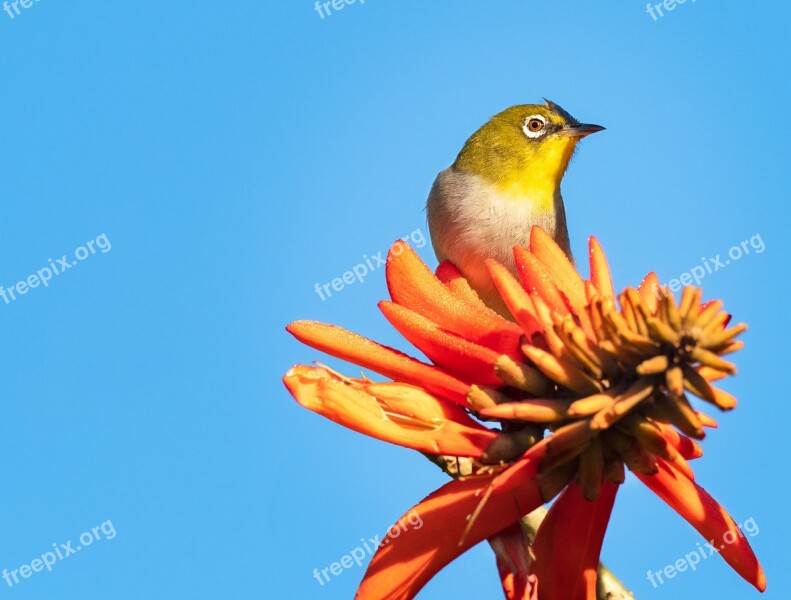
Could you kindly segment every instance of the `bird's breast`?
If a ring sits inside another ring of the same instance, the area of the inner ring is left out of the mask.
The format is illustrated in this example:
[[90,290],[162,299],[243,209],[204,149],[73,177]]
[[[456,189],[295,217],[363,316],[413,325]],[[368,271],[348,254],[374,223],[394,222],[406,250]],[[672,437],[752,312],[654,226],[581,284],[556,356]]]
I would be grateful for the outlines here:
[[518,189],[504,190],[472,174],[449,169],[439,174],[430,195],[427,208],[430,228],[435,249],[451,260],[462,258],[469,254],[484,258],[493,258],[513,268],[512,248],[517,245],[527,245],[532,227],[538,224],[554,238],[566,238],[564,251],[568,249],[564,210],[559,190],[554,189],[547,209],[547,199],[518,194]]
[[495,259],[514,271],[513,246],[528,246],[531,228],[538,224],[557,241],[566,252],[570,255],[563,205],[559,190],[555,191],[548,211],[544,202],[532,197],[515,195],[513,189],[507,192],[475,175],[450,168],[440,173],[435,182],[427,203],[428,222],[433,245],[439,260],[450,260],[459,268],[475,289],[484,293],[493,286],[485,265],[485,259]]

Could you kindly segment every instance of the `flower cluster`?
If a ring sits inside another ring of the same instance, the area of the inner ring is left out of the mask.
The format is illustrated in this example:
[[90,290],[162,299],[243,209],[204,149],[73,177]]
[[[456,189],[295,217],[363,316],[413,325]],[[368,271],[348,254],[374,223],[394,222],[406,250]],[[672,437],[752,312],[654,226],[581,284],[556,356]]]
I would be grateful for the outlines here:
[[[489,273],[510,313],[507,319],[484,305],[455,267],[444,262],[434,275],[407,245],[398,241],[388,256],[386,272],[391,301],[378,305],[389,322],[434,364],[428,364],[335,326],[305,321],[292,323],[287,329],[303,343],[392,379],[385,383],[348,378],[325,367],[295,366],[283,381],[300,404],[347,427],[385,441],[439,456],[461,457],[472,462],[473,472],[446,484],[415,507],[426,526],[376,552],[358,592],[358,599],[411,599],[437,571],[472,546],[488,538],[496,552],[506,595],[509,599],[595,599],[599,553],[618,488],[627,468],[707,539],[730,535],[737,540],[720,554],[743,577],[762,591],[766,584],[761,567],[730,515],[696,482],[688,461],[703,455],[698,442],[716,421],[692,407],[688,393],[725,411],[735,407],[736,399],[711,384],[735,372],[734,365],[722,357],[743,346],[736,338],[747,327],[730,323],[720,301],[703,302],[700,289],[686,287],[678,302],[650,273],[638,288],[615,293],[605,255],[594,237],[590,242],[590,278],[584,281],[559,246],[538,226],[532,230],[529,248],[514,248],[518,279],[504,265],[488,260]],[[524,515],[557,497],[528,554],[519,522]],[[499,429],[482,425],[487,421],[498,421]]]

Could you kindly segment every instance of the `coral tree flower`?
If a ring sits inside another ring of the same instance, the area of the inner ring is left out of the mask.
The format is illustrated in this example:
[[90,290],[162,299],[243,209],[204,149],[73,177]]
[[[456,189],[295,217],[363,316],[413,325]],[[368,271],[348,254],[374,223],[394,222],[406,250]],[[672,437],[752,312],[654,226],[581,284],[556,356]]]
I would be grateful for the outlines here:
[[[590,240],[590,278],[584,281],[564,253],[540,227],[532,229],[529,249],[514,248],[519,280],[505,266],[489,260],[487,268],[514,320],[506,319],[484,305],[454,266],[444,262],[434,275],[405,243],[397,241],[388,254],[386,273],[391,300],[379,303],[387,320],[432,362],[426,363],[335,326],[299,320],[287,329],[303,343],[392,379],[386,383],[348,378],[324,367],[295,366],[283,380],[299,404],[356,431],[425,453],[473,459],[474,471],[441,487],[413,508],[425,524],[378,549],[359,588],[358,600],[410,600],[439,570],[473,545],[488,539],[494,549],[507,599],[540,600],[595,599],[599,556],[613,504],[626,467],[708,540],[727,540],[719,554],[746,580],[763,592],[767,583],[758,561],[732,518],[696,481],[688,461],[700,457],[704,427],[716,427],[716,421],[692,407],[690,393],[724,411],[734,408],[737,400],[711,383],[736,372],[733,364],[722,357],[743,346],[735,338],[747,328],[743,324],[728,328],[729,318],[719,301],[702,303],[700,289],[685,287],[678,303],[651,272],[637,289],[627,288],[616,296],[604,254],[595,237]],[[557,496],[529,551],[518,522],[525,515]],[[483,426],[484,421],[499,423],[499,430]]]

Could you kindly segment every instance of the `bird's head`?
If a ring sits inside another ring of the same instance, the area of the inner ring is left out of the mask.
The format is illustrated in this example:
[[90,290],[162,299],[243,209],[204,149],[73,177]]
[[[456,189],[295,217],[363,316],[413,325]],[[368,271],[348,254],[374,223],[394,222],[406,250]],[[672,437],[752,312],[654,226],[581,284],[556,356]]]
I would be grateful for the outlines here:
[[543,203],[551,200],[559,189],[560,183],[579,140],[588,135],[603,130],[602,126],[581,123],[558,105],[548,100],[543,104],[519,105],[511,107],[496,115],[469,138],[454,164],[455,168],[479,175],[499,188],[502,193],[518,198],[527,198]]

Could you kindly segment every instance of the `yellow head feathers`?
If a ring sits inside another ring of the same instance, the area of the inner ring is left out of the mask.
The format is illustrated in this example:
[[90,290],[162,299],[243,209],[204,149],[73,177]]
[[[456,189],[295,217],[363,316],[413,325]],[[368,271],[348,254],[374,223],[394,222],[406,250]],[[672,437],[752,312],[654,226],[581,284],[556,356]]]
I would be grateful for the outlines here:
[[456,169],[473,173],[493,184],[505,195],[516,199],[529,199],[549,209],[577,144],[581,138],[604,128],[597,125],[582,124],[560,107],[549,101],[542,105],[519,105],[511,107],[496,115],[471,136],[453,164]]

